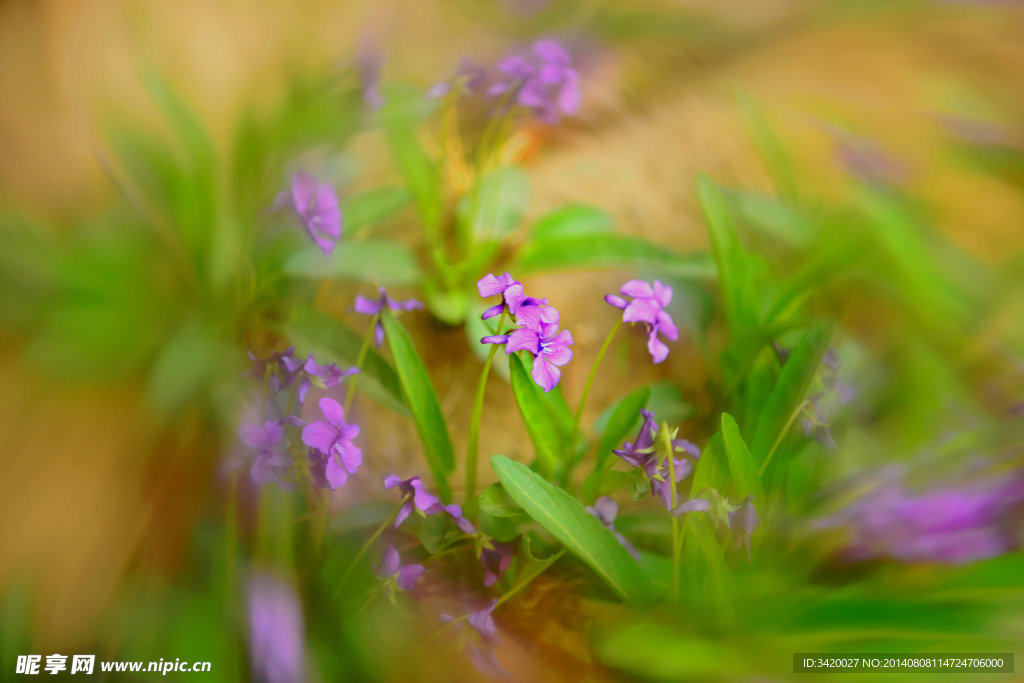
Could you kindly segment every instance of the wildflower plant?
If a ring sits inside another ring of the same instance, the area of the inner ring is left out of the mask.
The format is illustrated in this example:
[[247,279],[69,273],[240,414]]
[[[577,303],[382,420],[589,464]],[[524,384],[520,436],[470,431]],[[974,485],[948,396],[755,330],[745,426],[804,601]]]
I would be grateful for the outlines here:
[[[524,226],[529,185],[516,160],[540,129],[586,116],[586,73],[570,44],[542,37],[486,66],[467,60],[428,92],[388,82],[381,55],[359,55],[340,92],[300,89],[272,126],[253,115],[230,162],[240,177],[218,183],[214,148],[172,92],[155,84],[169,116],[196,156],[187,168],[157,163],[179,203],[150,202],[161,219],[139,248],[168,272],[129,271],[142,293],[120,312],[134,330],[166,296],[165,279],[192,297],[170,324],[119,348],[97,345],[97,368],[147,368],[146,396],[167,416],[197,404],[230,424],[209,440],[244,456],[224,486],[225,516],[212,554],[226,604],[244,607],[250,674],[269,680],[303,680],[311,657],[319,678],[387,678],[385,642],[409,647],[411,661],[462,653],[485,675],[503,675],[502,646],[521,637],[512,617],[548,596],[588,600],[595,635],[587,661],[653,678],[702,678],[660,650],[700,651],[718,638],[723,678],[751,677],[750,635],[797,637],[811,622],[839,641],[863,642],[846,618],[827,619],[806,607],[828,590],[810,571],[831,562],[960,563],[991,559],[1002,577],[1020,571],[1022,488],[1008,455],[973,480],[914,491],[902,483],[842,499],[858,445],[845,431],[872,447],[888,433],[852,410],[876,402],[917,427],[900,447],[956,448],[915,437],[933,414],[902,407],[902,394],[851,362],[884,369],[852,332],[823,312],[836,295],[827,282],[839,272],[896,313],[910,339],[901,351],[918,365],[895,385],[932,377],[951,341],[973,325],[992,288],[958,299],[931,249],[917,242],[923,229],[890,192],[868,183],[854,204],[813,216],[760,113],[742,96],[739,105],[767,159],[775,194],[755,197],[700,176],[695,187],[711,248],[690,254],[614,230],[609,214],[582,203],[559,207]],[[383,130],[401,183],[352,194],[294,131],[304,127],[311,107],[320,145],[337,144],[364,127]],[[533,274],[577,269],[621,271],[589,300],[595,313],[586,321],[564,293],[534,285]],[[944,615],[942,606],[911,604],[873,617],[851,607],[869,635],[898,621],[912,635]],[[29,346],[47,350],[47,334],[80,318],[49,300],[39,318],[48,321]],[[487,399],[517,437],[501,455],[484,420]],[[476,381],[456,372],[442,385],[436,362],[461,356],[480,359]],[[993,433],[1014,447],[1011,430],[979,420],[963,439],[974,448]],[[395,625],[394,639],[352,634],[381,621]],[[936,574],[935,585],[974,591],[969,578]],[[388,225],[416,228],[394,241],[374,232]],[[958,406],[960,385],[947,376],[943,397]],[[507,382],[489,381],[495,358],[508,367]],[[154,174],[117,174],[128,190]],[[462,396],[473,397],[467,420],[453,414]],[[99,296],[86,277],[75,300]],[[643,335],[644,345],[617,332],[626,324]],[[220,226],[212,235],[196,234],[195,225]],[[332,658],[351,660],[360,671],[347,671]],[[327,648],[306,645],[312,630]],[[853,215],[863,230],[842,230]]]

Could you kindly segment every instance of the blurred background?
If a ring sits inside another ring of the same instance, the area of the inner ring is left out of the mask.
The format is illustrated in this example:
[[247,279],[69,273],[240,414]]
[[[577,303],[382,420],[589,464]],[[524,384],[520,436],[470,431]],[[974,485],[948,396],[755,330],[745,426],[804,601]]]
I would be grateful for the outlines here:
[[[840,322],[853,349],[855,382],[867,396],[844,437],[835,483],[894,464],[955,477],[974,462],[992,463],[1001,476],[1019,471],[1024,451],[1024,73],[1024,5],[1009,1],[644,0],[457,0],[450,2],[244,1],[143,3],[108,0],[2,0],[0,9],[0,584],[4,597],[4,668],[17,653],[79,651],[206,659],[225,599],[209,549],[227,512],[223,460],[233,446],[240,392],[231,382],[244,370],[245,351],[281,348],[267,323],[279,313],[246,287],[250,274],[223,257],[245,241],[243,226],[260,222],[294,161],[314,159],[344,196],[400,181],[379,131],[350,116],[318,112],[326,79],[354,98],[359,55],[379,55],[383,81],[430,86],[446,79],[466,54],[487,65],[543,36],[569,45],[581,74],[583,108],[554,127],[526,126],[518,139],[519,160],[533,188],[525,222],[565,202],[589,202],[611,213],[621,230],[687,253],[708,247],[693,181],[697,173],[758,196],[774,195],[771,157],[750,132],[749,102],[783,147],[799,194],[812,211],[859,204],[864,192],[891,192],[942,246],[918,261],[912,241],[892,247],[921,269],[876,273],[884,285],[870,291],[855,280],[832,282],[815,310]],[[533,276],[530,289],[547,292],[573,326],[577,350],[562,387],[574,405],[609,321],[600,296],[619,287],[621,271]],[[617,344],[589,404],[590,421],[628,384],[673,377],[692,406],[690,428],[698,436],[716,401],[700,346],[685,335],[664,366],[630,368],[625,346]],[[536,627],[546,645],[534,647],[521,628],[518,676],[579,670],[592,680],[614,680],[622,669],[657,678],[638,664],[588,655],[572,605],[555,605],[569,614]],[[460,330],[425,316],[413,323],[419,349],[461,349],[432,356],[430,369],[461,453],[478,365]],[[414,462],[419,445],[408,424],[365,405],[357,413],[365,433],[380,437],[365,449],[368,480]],[[501,385],[488,387],[485,451],[516,455],[525,441],[521,427],[503,419]],[[359,286],[328,278],[296,293],[274,291],[362,325],[347,308]],[[972,645],[1024,632],[1019,614],[972,620]],[[1019,606],[1020,563],[974,579],[973,591],[995,586]],[[194,242],[212,245],[198,261],[165,238],[172,225],[186,225]],[[829,583],[868,581],[859,565],[825,564]],[[399,213],[386,234],[416,245],[415,216]],[[786,218],[748,206],[747,219],[767,234]],[[892,579],[925,591],[936,579],[924,573]],[[333,502],[339,508],[374,496],[346,489]],[[403,681],[399,664],[374,675]],[[711,326],[704,341],[714,348],[722,333]]]

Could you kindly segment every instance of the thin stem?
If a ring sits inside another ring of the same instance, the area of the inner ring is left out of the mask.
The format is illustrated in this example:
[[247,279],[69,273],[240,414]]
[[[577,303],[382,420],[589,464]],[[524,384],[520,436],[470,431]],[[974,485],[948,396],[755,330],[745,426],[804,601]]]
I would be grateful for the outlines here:
[[[675,476],[674,451],[672,440],[667,424],[663,423],[659,428],[658,437],[660,449],[664,451],[668,466],[669,472],[670,502],[672,512],[678,505],[678,495]],[[673,565],[673,601],[677,603],[679,599],[679,563],[681,547],[681,539],[679,531],[679,519],[672,513]]]
[[404,496],[403,498],[388,517],[374,532],[367,540],[359,550],[340,581],[335,591],[336,595],[340,594],[341,590],[347,582],[355,568],[373,543],[378,539],[388,526],[392,524],[402,506],[405,502]]
[[[357,359],[355,367],[361,371],[362,365],[365,360],[380,314],[372,315],[369,326]],[[343,409],[343,412],[347,414],[350,408],[354,395],[355,388],[359,373],[357,373],[350,378]]]
[[[490,349],[479,379],[472,411],[467,443],[466,462],[466,501],[472,499],[475,494],[476,486],[480,423],[487,380],[492,362],[500,345],[494,344]],[[505,321],[507,312],[503,311],[499,321],[496,334],[501,334],[501,330]]]
[[615,335],[622,325],[621,319],[618,319],[601,346],[589,373],[574,419],[574,426],[572,443],[575,444],[578,437],[580,425],[584,407],[586,403],[594,380],[601,362]]
[[796,418],[803,410],[809,402],[805,399],[793,412],[790,416],[786,424],[779,434],[759,470],[759,475],[763,476],[766,469],[771,459],[781,443],[782,440],[788,432]]

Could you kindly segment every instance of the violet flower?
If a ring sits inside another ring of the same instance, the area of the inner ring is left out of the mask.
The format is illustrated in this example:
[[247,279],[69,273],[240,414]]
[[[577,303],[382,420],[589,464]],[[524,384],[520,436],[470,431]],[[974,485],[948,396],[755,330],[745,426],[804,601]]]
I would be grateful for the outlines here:
[[423,488],[420,477],[416,476],[403,480],[397,475],[392,474],[385,477],[384,482],[385,489],[397,488],[403,496],[403,503],[396,516],[394,525],[396,529],[416,510],[425,515],[431,515],[443,512],[449,515],[459,528],[465,533],[470,534],[475,533],[475,527],[463,516],[461,507],[457,504],[443,505],[437,496],[429,493]]
[[249,472],[253,481],[260,485],[276,481],[284,490],[294,488],[294,483],[287,480],[292,463],[283,444],[284,435],[281,423],[274,421],[267,421],[262,426],[258,424],[245,424],[238,431],[239,436],[247,446],[256,452]]
[[[477,640],[467,643],[467,650],[470,660],[478,670],[486,675],[497,676],[503,676],[507,675],[496,659],[493,649],[497,639],[497,629],[491,615],[497,605],[497,597],[483,608],[470,614],[465,620],[477,635]],[[447,614],[441,614],[439,618],[443,623],[455,623],[457,629],[463,628],[462,622]]]
[[700,451],[695,444],[684,439],[672,439],[673,452],[683,454],[682,458],[673,458],[672,468],[675,475],[674,483],[668,481],[670,470],[667,462],[659,462],[654,443],[659,428],[653,418],[653,413],[642,409],[640,412],[644,419],[636,439],[632,442],[625,442],[621,449],[614,449],[613,453],[643,473],[650,483],[652,494],[659,498],[667,510],[671,510],[671,494],[675,484],[684,480],[691,474],[693,467],[691,461],[696,462],[700,457]]
[[496,295],[502,295],[502,301],[488,309],[480,316],[483,321],[501,314],[505,311],[512,315],[516,315],[520,307],[531,306],[546,306],[548,302],[546,298],[540,299],[526,296],[521,283],[516,280],[507,272],[497,278],[491,273],[480,279],[477,284],[478,291],[481,297],[485,298]]
[[303,617],[297,594],[293,588],[267,572],[257,571],[249,579],[247,585],[247,603],[249,634],[249,646],[252,662],[253,679],[269,683],[301,683],[306,680]]
[[519,538],[506,543],[490,540],[490,546],[482,548],[479,559],[485,570],[484,585],[488,587],[496,583],[509,567],[514,558]]
[[602,524],[607,529],[613,534],[618,541],[638,562],[640,558],[638,552],[628,539],[616,530],[614,523],[618,512],[618,502],[607,496],[602,496],[596,500],[593,506],[586,507],[586,511],[597,518]]
[[736,540],[733,548],[745,547],[748,555],[748,560],[751,559],[751,538],[754,531],[759,525],[759,519],[753,505],[753,496],[748,496],[739,506],[728,511],[728,526]]
[[323,389],[331,388],[339,384],[347,377],[361,372],[357,367],[351,367],[343,371],[335,364],[319,365],[312,354],[310,354],[304,362],[293,358],[284,359],[285,366],[297,377],[302,377],[297,389],[296,397],[300,405],[304,405],[306,395],[311,386],[316,386]]
[[899,482],[884,484],[833,517],[818,523],[819,527],[846,526],[851,534],[846,551],[847,558],[858,560],[886,557],[907,562],[930,562],[958,564],[994,557],[1012,551],[1022,543],[1016,532],[1024,515],[1024,477],[1018,474],[1008,478],[977,481],[964,485],[935,488],[921,493],[911,493]]
[[418,564],[409,564],[404,566],[400,565],[400,555],[394,547],[389,546],[385,549],[380,565],[377,570],[378,575],[385,579],[393,579],[398,588],[404,591],[409,591],[425,571],[425,566]]
[[362,464],[362,452],[351,442],[359,433],[359,426],[347,424],[344,420],[344,410],[338,402],[328,397],[319,399],[318,405],[325,419],[308,423],[303,429],[301,438],[303,443],[326,455],[325,476],[332,490],[344,485],[349,475],[355,473]]
[[280,193],[275,200],[274,205],[279,208],[289,209],[295,211],[308,234],[319,247],[328,256],[333,250],[342,233],[342,215],[338,199],[330,184],[319,182],[313,175],[300,171],[293,173],[290,190]]
[[363,99],[370,108],[375,111],[381,108],[384,102],[379,90],[381,69],[383,61],[381,53],[368,43],[361,44],[356,61],[356,69],[361,86]]
[[247,355],[254,365],[246,374],[261,380],[266,379],[271,390],[276,395],[281,390],[289,388],[295,381],[299,373],[298,366],[295,370],[291,369],[297,361],[294,355],[294,347],[290,347],[282,352],[274,352],[265,358],[259,358],[250,350]]
[[467,58],[463,58],[460,63],[453,78],[434,85],[427,93],[428,98],[435,99],[453,92],[459,95],[466,94],[471,95],[482,91],[489,80],[488,72],[483,66]]
[[652,284],[639,280],[630,280],[620,288],[620,292],[624,295],[633,297],[632,301],[627,301],[621,297],[610,294],[605,296],[605,301],[611,305],[623,310],[622,322],[642,323],[648,335],[648,350],[651,354],[655,364],[663,362],[669,353],[668,347],[659,339],[658,334],[662,334],[670,340],[675,341],[678,337],[678,330],[669,314],[664,310],[672,299],[672,288],[663,284],[657,280]]
[[[396,301],[387,294],[384,287],[379,287],[379,299],[367,299],[361,295],[357,295],[354,303],[353,310],[359,313],[370,315],[379,315],[386,307],[394,312],[408,311],[420,309],[424,307],[423,303],[415,299],[410,299],[403,301]],[[384,341],[384,328],[382,322],[378,319],[375,326],[374,333],[375,345],[379,347]]]
[[517,103],[531,110],[543,123],[556,124],[562,115],[573,115],[580,109],[579,73],[573,68],[570,55],[558,42],[549,39],[537,41],[532,48],[532,52],[524,55],[515,54],[507,57],[498,63],[499,80],[488,88],[488,95],[499,96],[511,93]]
[[559,382],[561,374],[559,367],[566,365],[574,355],[569,347],[574,343],[571,333],[567,330],[559,331],[559,316],[557,310],[549,306],[532,306],[518,308],[517,321],[522,324],[508,336],[505,349],[507,354],[522,350],[528,350],[534,357],[531,375],[535,382],[547,392],[552,390]]

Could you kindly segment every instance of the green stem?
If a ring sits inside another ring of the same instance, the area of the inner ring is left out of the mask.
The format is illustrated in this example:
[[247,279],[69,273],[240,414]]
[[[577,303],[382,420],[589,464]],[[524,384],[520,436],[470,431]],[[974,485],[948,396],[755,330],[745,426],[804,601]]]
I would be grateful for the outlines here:
[[[364,362],[369,349],[370,342],[374,335],[374,330],[381,314],[377,313],[371,317],[370,323],[357,359],[355,367],[361,371],[363,362]],[[359,372],[351,377],[348,388],[343,408],[343,413],[348,413],[354,396],[355,388],[359,376]]]
[[[672,512],[678,505],[678,495],[675,478],[674,455],[671,435],[667,425],[663,423],[659,429],[658,435],[660,450],[664,451],[668,466],[669,472],[670,499]],[[678,603],[679,597],[679,563],[681,551],[681,539],[679,531],[679,519],[673,513],[672,517],[673,561],[673,602]]]
[[601,346],[589,373],[574,419],[573,437],[571,442],[574,448],[578,437],[583,410],[586,403],[594,380],[601,362],[615,335],[622,325],[621,319],[618,319]]
[[[466,462],[466,501],[472,499],[476,490],[477,468],[480,424],[487,379],[489,374],[490,368],[499,346],[495,343],[490,349],[479,379],[472,411],[467,443]],[[500,334],[505,320],[507,312],[503,311],[499,321],[496,334]]]
[[805,399],[793,412],[790,416],[786,424],[779,434],[759,470],[759,475],[763,476],[766,469],[774,454],[780,445],[782,440],[788,432],[796,418],[804,409],[809,402]]
[[359,562],[374,542],[378,539],[388,526],[392,524],[402,506],[405,502],[405,498],[403,498],[388,517],[374,532],[367,540],[359,550],[340,581],[335,591],[335,595],[339,595],[342,589],[345,585]]

